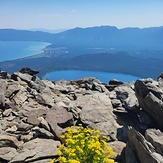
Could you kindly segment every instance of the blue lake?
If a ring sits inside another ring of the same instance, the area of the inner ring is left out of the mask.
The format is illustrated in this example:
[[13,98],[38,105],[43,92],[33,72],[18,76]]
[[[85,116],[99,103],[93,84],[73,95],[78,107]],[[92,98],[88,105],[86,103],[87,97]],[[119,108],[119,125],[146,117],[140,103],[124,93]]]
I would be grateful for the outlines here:
[[50,43],[42,42],[25,41],[0,41],[0,62],[4,61],[9,60],[17,59],[29,56],[42,53],[43,52],[42,49],[43,49],[47,46],[51,44]]
[[43,79],[47,79],[56,81],[59,80],[68,80],[66,81],[72,80],[76,80],[87,77],[94,77],[102,82],[107,83],[111,80],[114,79],[116,79],[125,82],[135,81],[141,78],[139,78],[139,77],[127,74],[119,73],[100,72],[92,71],[75,70],[59,70],[61,71],[56,71],[48,73],[43,77]]

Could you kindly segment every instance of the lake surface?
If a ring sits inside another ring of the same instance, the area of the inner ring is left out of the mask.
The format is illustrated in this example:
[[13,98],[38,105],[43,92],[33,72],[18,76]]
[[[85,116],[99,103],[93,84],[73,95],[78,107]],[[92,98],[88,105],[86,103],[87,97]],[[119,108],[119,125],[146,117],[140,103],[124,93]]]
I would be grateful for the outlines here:
[[110,80],[115,79],[125,82],[135,81],[141,78],[139,78],[139,77],[127,74],[117,73],[101,72],[91,71],[75,70],[63,70],[59,71],[55,71],[50,73],[48,73],[42,78],[45,79],[53,80],[55,81],[60,80],[64,79],[62,80],[68,80],[66,81],[72,80],[76,80],[86,77],[94,77],[101,81],[101,82],[108,83]]
[[49,45],[50,45],[50,43],[42,42],[25,41],[0,41],[0,62],[3,61],[17,59],[33,55],[42,53],[43,52],[42,49]]

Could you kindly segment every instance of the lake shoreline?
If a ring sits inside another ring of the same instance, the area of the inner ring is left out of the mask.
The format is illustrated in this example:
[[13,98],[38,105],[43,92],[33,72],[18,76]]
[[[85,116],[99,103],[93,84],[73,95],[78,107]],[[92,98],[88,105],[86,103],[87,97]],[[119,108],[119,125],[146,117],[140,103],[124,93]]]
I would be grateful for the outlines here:
[[36,55],[43,53],[44,53],[44,49],[45,49],[52,44],[48,42],[44,42],[28,41],[0,41],[0,62],[10,61],[15,60],[22,59]]
[[47,73],[41,77],[43,78],[41,79],[55,80],[53,81],[64,80],[69,81],[74,80],[78,80],[82,78],[89,78],[91,77],[101,81],[101,82],[108,83],[110,80],[115,79],[124,82],[128,82],[135,81],[141,78],[141,77],[136,76],[131,74],[123,73],[110,72],[102,71],[96,71],[82,70],[78,70],[73,69],[69,70],[58,70],[51,72]]

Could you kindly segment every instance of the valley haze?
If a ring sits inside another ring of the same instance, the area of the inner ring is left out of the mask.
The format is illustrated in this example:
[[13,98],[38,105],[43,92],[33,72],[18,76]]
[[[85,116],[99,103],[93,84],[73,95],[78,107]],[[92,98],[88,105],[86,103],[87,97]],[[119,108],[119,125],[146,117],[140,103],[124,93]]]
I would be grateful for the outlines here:
[[43,49],[43,53],[23,58],[10,61],[0,62],[0,68],[5,71],[12,73],[19,70],[23,67],[29,67],[40,71],[39,77],[43,77],[46,73],[58,70],[82,70],[99,71],[108,72],[129,74],[141,77],[150,77],[155,78],[162,72],[163,68],[163,36],[163,26],[158,27],[142,28],[125,28],[119,29],[114,26],[95,26],[97,27],[81,28],[76,28],[68,30],[58,33],[54,34],[46,32],[36,31],[21,30],[9,29],[0,29],[0,41],[28,41],[47,42],[52,44]]

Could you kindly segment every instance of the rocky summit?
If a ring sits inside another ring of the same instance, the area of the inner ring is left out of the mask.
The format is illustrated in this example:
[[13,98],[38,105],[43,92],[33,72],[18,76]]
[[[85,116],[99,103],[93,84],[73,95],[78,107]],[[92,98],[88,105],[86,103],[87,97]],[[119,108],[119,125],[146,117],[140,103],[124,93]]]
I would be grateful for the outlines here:
[[117,155],[115,161],[119,163],[163,163],[163,75],[159,76],[157,81],[149,78],[135,81],[137,82],[124,83],[116,80],[111,80],[107,85],[93,78],[86,78],[76,81],[56,81],[42,80],[35,76],[37,72],[28,68],[23,68],[20,72],[16,72],[11,75],[5,72],[0,72],[0,163],[47,163],[54,157],[58,147],[61,143],[60,136],[65,132],[65,128],[69,126],[81,124],[85,127],[89,127],[93,129],[99,129],[102,135],[106,136],[109,146],[113,148]]

